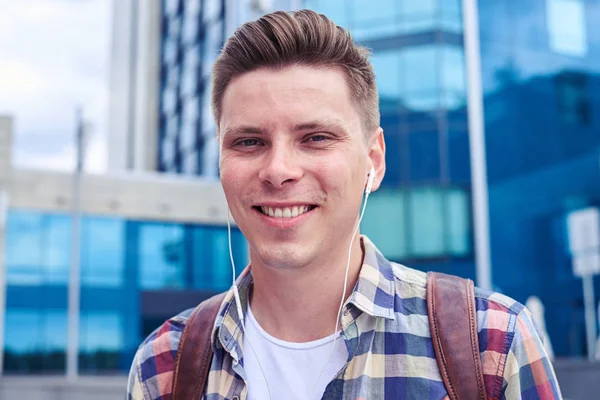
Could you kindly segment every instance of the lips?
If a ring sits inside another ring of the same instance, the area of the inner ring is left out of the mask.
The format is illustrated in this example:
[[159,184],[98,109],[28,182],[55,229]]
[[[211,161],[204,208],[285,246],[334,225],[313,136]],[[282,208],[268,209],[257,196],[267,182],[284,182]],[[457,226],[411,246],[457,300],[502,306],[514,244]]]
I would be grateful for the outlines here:
[[294,218],[303,215],[317,207],[313,205],[299,205],[297,206],[281,207],[259,206],[255,208],[265,215],[274,218]]

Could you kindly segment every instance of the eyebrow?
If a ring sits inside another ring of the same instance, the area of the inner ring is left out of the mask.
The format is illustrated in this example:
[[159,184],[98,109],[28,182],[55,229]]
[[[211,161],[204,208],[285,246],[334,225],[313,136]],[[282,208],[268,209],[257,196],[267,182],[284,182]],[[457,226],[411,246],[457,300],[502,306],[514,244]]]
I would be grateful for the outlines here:
[[260,135],[264,133],[263,130],[255,126],[247,125],[244,125],[240,126],[228,127],[224,132],[223,137],[230,135],[252,134],[256,134]]
[[[324,129],[330,129],[332,128],[346,131],[345,125],[340,120],[334,119],[325,119],[323,120],[317,120],[300,123],[295,125],[292,129],[297,132],[300,131],[304,131]],[[235,126],[227,128],[224,132],[223,137],[231,135],[242,135],[244,134],[261,135],[265,134],[264,130],[256,126],[248,125],[242,125],[240,126]]]
[[345,125],[340,121],[336,119],[328,119],[324,120],[316,120],[298,124],[294,126],[293,130],[296,131],[314,130],[335,128],[336,129],[340,129],[345,131]]

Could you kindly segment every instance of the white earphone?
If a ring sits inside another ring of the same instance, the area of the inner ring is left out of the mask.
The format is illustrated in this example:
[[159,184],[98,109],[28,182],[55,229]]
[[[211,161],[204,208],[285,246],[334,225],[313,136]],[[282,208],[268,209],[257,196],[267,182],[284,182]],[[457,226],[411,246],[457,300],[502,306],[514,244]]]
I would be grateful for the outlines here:
[[370,172],[369,170],[367,185],[365,190],[365,194],[368,196],[371,192],[373,183],[375,178],[375,172],[374,167],[371,167]]

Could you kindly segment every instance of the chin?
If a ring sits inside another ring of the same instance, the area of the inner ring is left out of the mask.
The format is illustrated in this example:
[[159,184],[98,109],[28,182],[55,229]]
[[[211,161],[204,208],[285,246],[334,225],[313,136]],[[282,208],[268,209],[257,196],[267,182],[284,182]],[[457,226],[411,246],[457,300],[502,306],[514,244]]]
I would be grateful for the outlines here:
[[307,264],[309,261],[309,255],[303,250],[299,244],[293,244],[265,244],[256,252],[262,264],[279,269],[291,269],[300,267]]

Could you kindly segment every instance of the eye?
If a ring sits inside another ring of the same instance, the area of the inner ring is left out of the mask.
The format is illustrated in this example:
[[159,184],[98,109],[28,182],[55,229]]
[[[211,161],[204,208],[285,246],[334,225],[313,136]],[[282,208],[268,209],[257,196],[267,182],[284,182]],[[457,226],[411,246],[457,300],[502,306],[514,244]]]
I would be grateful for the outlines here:
[[253,147],[258,145],[261,143],[256,139],[246,139],[239,141],[235,144],[244,147]]
[[315,134],[317,135],[313,135],[307,138],[306,141],[313,142],[322,142],[328,140],[329,138],[328,136],[321,134]]

